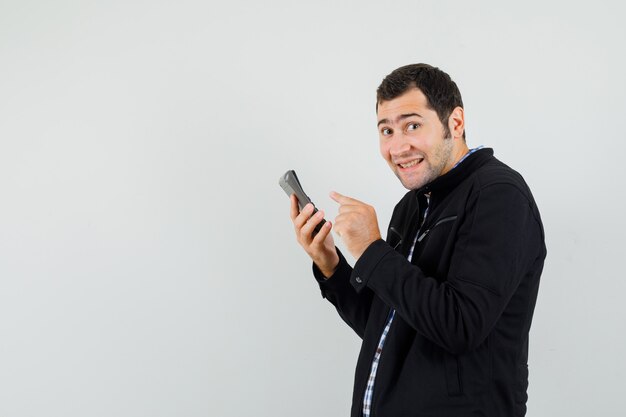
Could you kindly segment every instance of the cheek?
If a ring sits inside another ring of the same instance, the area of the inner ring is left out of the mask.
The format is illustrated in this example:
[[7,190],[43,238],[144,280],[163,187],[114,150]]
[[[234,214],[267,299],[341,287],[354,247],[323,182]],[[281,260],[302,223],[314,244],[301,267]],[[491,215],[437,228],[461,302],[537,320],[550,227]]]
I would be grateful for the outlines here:
[[386,160],[388,160],[390,157],[389,151],[389,147],[388,143],[381,141],[379,145],[379,150],[382,157]]

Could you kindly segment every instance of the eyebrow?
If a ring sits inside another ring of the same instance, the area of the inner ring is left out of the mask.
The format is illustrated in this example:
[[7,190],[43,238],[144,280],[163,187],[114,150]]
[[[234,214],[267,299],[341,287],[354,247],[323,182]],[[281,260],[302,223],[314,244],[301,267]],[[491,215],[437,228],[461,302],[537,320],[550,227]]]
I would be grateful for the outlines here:
[[[423,119],[423,118],[420,114],[416,113],[409,113],[405,114],[402,114],[396,118],[396,122],[398,122],[402,120],[407,118],[416,116]],[[377,126],[379,126],[384,123],[389,123],[389,119],[380,119],[382,120],[378,121]]]

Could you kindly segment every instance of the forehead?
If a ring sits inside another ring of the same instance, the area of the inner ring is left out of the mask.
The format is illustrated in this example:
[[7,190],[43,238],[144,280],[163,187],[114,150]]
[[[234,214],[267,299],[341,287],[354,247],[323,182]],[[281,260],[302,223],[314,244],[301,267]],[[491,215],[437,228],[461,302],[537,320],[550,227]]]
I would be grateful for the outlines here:
[[429,107],[426,96],[418,88],[414,88],[391,100],[379,102],[378,106],[377,115],[379,120],[386,119],[395,119],[395,116],[403,114],[413,113],[417,113],[425,117],[437,113]]

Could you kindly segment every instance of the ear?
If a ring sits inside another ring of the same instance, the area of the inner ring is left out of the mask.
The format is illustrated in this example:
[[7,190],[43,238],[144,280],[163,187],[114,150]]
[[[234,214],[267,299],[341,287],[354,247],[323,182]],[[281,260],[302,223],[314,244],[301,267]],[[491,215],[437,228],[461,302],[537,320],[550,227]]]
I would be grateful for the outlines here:
[[448,127],[452,138],[462,138],[463,136],[465,126],[464,121],[464,109],[457,106],[451,113],[448,120]]

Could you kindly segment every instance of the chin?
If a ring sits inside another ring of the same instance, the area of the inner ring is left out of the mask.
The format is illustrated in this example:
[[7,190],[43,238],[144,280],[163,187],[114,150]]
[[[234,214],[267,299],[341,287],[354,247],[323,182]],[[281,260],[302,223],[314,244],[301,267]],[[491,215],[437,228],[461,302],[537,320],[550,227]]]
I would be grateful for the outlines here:
[[397,175],[400,181],[405,188],[409,190],[415,190],[420,188],[426,184],[425,180],[419,179],[415,179],[411,180],[409,179],[405,179]]

